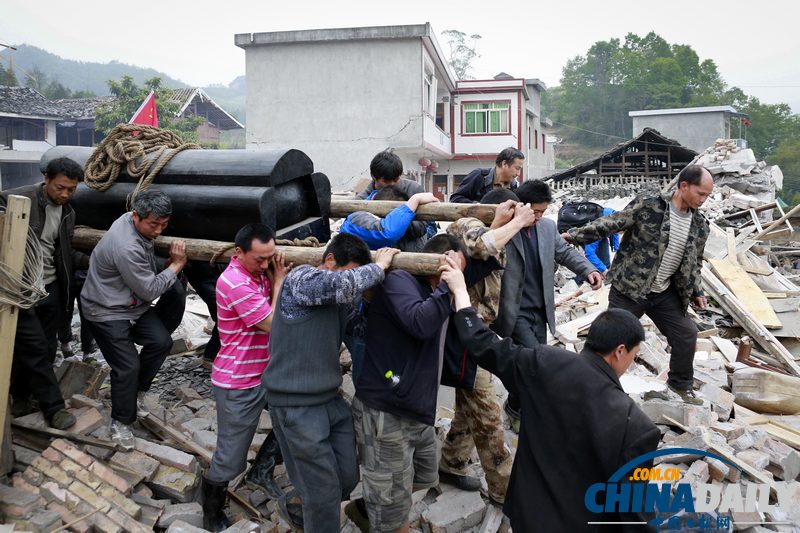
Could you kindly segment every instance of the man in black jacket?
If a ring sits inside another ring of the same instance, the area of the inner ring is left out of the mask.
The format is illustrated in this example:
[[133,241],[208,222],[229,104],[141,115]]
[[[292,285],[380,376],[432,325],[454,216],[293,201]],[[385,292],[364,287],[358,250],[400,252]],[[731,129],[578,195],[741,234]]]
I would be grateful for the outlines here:
[[73,269],[88,269],[89,257],[72,249],[71,244],[75,222],[75,212],[68,203],[83,177],[83,169],[69,158],[58,158],[49,162],[45,171],[43,184],[27,186],[3,192],[0,196],[0,209],[5,209],[10,194],[31,198],[30,227],[39,240],[43,263],[43,279],[47,296],[30,309],[19,311],[13,357],[10,392],[14,401],[13,412],[21,415],[29,404],[29,395],[33,395],[49,424],[56,429],[65,429],[75,424],[75,417],[67,411],[53,369],[57,346],[57,332],[68,303],[69,289],[73,279]]
[[477,168],[466,176],[457,189],[450,197],[450,202],[457,203],[476,203],[494,188],[507,188],[516,189],[516,179],[522,171],[524,159],[524,154],[516,148],[508,147],[500,152],[496,158],[496,166],[490,169]]
[[465,285],[462,271],[466,264],[463,243],[453,235],[437,235],[426,244],[423,252],[443,254],[439,275],[421,279],[401,270],[391,271],[377,290],[370,306],[366,332],[366,353],[362,370],[356,383],[356,396],[352,403],[359,459],[362,467],[364,494],[371,532],[393,532],[407,527],[412,491],[436,486],[438,482],[438,457],[434,427],[436,405],[444,354],[444,345],[448,319],[452,311],[449,285],[458,282]]
[[[545,345],[530,348],[514,345],[510,339],[501,340],[482,323],[471,303],[465,287],[453,289],[457,312],[453,318],[460,337],[480,365],[499,377],[508,390],[519,394],[522,404],[520,437],[504,507],[514,531],[550,533],[588,531],[650,531],[645,513],[592,514],[584,503],[586,490],[594,483],[604,483],[620,467],[633,458],[656,449],[660,438],[659,430],[622,389],[619,378],[627,369],[637,354],[645,333],[637,318],[627,311],[615,309],[600,314],[590,328],[584,351],[579,354]],[[620,522],[617,527],[593,525],[589,522]]]

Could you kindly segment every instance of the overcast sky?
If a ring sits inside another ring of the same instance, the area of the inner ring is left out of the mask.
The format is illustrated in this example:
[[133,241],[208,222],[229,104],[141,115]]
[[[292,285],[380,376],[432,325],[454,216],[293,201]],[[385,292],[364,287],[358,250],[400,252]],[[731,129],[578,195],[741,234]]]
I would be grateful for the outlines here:
[[191,85],[226,84],[245,71],[244,50],[235,47],[233,34],[319,28],[431,23],[446,54],[449,48],[439,33],[450,28],[483,36],[476,46],[481,56],[475,63],[474,75],[485,79],[503,70],[517,77],[538,77],[549,86],[557,85],[567,59],[584,54],[593,43],[634,32],[643,35],[653,30],[671,43],[690,44],[702,59],[714,59],[724,80],[769,103],[787,102],[800,113],[800,3],[788,0],[745,1],[673,0],[649,4],[617,0],[567,0],[543,2],[532,0],[487,1],[397,0],[296,1],[242,0],[211,1],[207,0],[126,3],[92,0],[69,2],[49,0],[0,0],[0,43],[32,44],[69,59],[104,62],[112,60],[158,69]]

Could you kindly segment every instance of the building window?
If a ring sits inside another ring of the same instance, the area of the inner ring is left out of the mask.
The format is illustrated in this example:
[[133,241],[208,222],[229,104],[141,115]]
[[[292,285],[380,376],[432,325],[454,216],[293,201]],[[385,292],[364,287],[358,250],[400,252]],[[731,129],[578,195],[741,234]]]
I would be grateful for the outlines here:
[[509,120],[510,102],[486,102],[484,103],[467,103],[463,104],[464,114],[464,132],[467,134],[506,134],[510,132],[509,127]]
[[534,130],[534,149],[537,150],[538,150],[538,144],[539,144],[538,140],[539,136],[538,129]]
[[541,135],[542,153],[545,153],[546,142],[545,141],[545,135],[543,132]]
[[444,114],[444,108],[445,104],[442,102],[436,103],[436,108],[435,121],[437,126],[443,131],[445,131]]

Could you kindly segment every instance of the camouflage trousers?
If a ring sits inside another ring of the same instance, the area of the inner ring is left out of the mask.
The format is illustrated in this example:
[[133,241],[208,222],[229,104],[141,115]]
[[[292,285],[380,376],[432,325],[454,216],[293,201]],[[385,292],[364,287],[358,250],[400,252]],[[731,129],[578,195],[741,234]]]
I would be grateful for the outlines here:
[[492,383],[492,375],[487,371],[479,367],[477,372],[474,390],[456,389],[455,413],[443,445],[440,466],[442,470],[457,474],[464,475],[472,453],[473,447],[477,447],[479,458],[486,477],[490,497],[500,503],[504,502],[514,457],[504,439],[504,429],[500,405]]

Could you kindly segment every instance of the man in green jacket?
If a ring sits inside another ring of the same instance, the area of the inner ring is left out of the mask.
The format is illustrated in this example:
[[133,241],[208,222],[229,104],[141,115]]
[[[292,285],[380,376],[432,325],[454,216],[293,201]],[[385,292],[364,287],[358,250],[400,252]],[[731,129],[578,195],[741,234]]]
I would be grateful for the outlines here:
[[701,404],[703,402],[693,394],[693,364],[697,335],[696,324],[686,315],[690,302],[701,310],[707,306],[701,287],[701,271],[705,243],[709,232],[709,225],[699,209],[713,191],[713,178],[705,168],[692,164],[681,172],[676,192],[650,197],[638,198],[628,208],[561,235],[568,241],[580,245],[587,244],[621,231],[625,233],[608,278],[612,286],[609,296],[609,307],[626,309],[639,317],[647,313],[671,346],[670,370],[668,376],[668,386],[687,403]]

